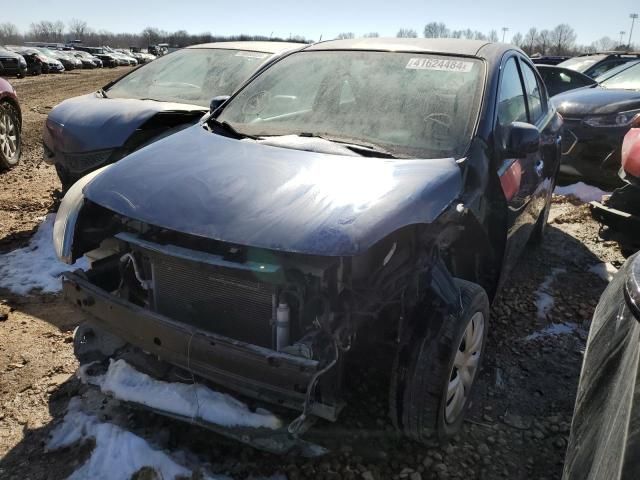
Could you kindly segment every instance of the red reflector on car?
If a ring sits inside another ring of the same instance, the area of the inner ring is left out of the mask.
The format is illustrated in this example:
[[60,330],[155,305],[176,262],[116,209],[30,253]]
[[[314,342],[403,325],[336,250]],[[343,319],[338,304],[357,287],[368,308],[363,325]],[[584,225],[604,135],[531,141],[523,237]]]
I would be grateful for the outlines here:
[[507,201],[512,200],[514,196],[519,192],[522,175],[522,167],[519,160],[515,160],[504,172],[500,177],[500,181],[503,192]]

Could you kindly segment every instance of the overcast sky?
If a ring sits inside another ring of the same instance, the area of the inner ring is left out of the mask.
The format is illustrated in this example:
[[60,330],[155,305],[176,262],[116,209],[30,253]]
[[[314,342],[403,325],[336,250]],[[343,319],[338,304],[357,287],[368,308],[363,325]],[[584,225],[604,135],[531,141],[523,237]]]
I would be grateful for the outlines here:
[[[66,22],[73,18],[85,20],[92,29],[104,29],[114,32],[139,32],[148,25],[169,31],[184,29],[191,33],[209,32],[223,35],[243,33],[280,36],[301,35],[313,40],[333,38],[340,32],[353,32],[357,35],[376,31],[382,36],[394,36],[401,27],[415,28],[421,36],[424,25],[431,21],[442,21],[451,29],[464,29],[469,28],[487,33],[494,28],[502,36],[501,27],[508,27],[507,40],[516,32],[524,33],[532,26],[549,29],[560,23],[568,23],[576,30],[578,43],[587,44],[604,36],[619,40],[621,29],[629,34],[630,25],[629,12],[640,12],[640,0],[536,0],[532,1],[494,0],[369,0],[365,1],[331,0],[241,0],[237,1],[195,0],[109,0],[97,2],[85,0],[7,0],[11,5],[2,9],[1,21],[13,22],[23,31],[29,28],[30,23],[42,20],[61,20]],[[632,43],[640,43],[640,22],[636,22]]]

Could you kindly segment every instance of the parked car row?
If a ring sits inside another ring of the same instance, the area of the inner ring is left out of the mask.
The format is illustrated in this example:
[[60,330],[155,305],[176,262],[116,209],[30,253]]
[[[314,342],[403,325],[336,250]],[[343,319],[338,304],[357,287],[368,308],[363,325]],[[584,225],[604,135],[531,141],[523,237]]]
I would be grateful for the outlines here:
[[560,173],[563,180],[570,181],[580,180],[609,189],[618,187],[622,185],[619,175],[623,139],[629,130],[640,126],[640,53],[630,52],[605,52],[574,57],[554,65],[537,64],[538,70],[544,79],[547,89],[564,120],[565,130],[563,137],[563,160]]
[[76,69],[89,69],[106,67],[131,66],[147,63],[155,59],[154,55],[138,51],[116,50],[106,47],[86,47],[82,45],[61,48],[56,44],[40,44],[30,41],[30,45],[22,46],[9,45],[5,46],[0,45],[0,76],[15,76],[19,78],[29,75],[38,75],[42,73],[59,73]]

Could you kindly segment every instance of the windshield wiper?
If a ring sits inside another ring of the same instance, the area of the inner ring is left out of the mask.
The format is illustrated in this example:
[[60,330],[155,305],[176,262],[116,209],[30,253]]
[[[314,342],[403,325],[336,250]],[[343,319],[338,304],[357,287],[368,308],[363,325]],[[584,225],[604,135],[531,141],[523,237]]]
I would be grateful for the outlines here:
[[246,138],[257,139],[258,137],[240,132],[233,127],[232,125],[225,121],[220,121],[215,118],[211,117],[205,121],[209,126],[211,130],[211,124],[216,128],[220,129],[238,139]]
[[307,132],[302,132],[297,136],[311,138],[320,138],[331,142],[340,144],[349,149],[365,157],[390,158],[397,158],[397,156],[386,150],[374,144],[357,141],[355,142],[349,139],[345,139],[337,137],[320,135]]
[[97,93],[101,95],[104,98],[110,98],[107,95],[105,90],[103,89],[105,88],[100,88],[102,89],[97,90]]

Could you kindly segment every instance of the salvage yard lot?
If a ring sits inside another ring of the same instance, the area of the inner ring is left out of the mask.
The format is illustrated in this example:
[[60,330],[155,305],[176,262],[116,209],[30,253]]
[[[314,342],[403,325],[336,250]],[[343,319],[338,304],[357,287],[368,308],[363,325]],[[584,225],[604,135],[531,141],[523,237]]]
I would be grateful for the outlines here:
[[[337,424],[320,423],[311,438],[331,450],[326,456],[315,459],[292,457],[281,458],[249,448],[194,427],[105,401],[98,420],[115,423],[164,450],[194,474],[224,474],[236,479],[280,473],[292,480],[299,478],[351,479],[504,478],[560,478],[589,320],[606,283],[603,262],[619,266],[623,259],[616,244],[599,239],[599,225],[591,219],[587,206],[556,196],[550,216],[551,227],[542,248],[528,247],[492,310],[488,348],[468,420],[458,438],[446,448],[426,448],[395,434],[387,415],[387,387],[390,352],[370,352],[366,357],[370,361],[350,384],[358,386],[349,394],[364,400],[350,403],[364,408],[347,407]],[[72,353],[72,331],[82,318],[57,295],[18,296],[0,288],[0,479],[55,479],[69,476],[88,459],[93,447],[91,441],[52,453],[44,452],[47,437],[64,416],[69,399],[87,390],[74,376],[77,365]],[[22,104],[24,149],[21,166],[0,175],[0,254],[25,246],[47,213],[55,211],[61,189],[54,168],[42,163],[41,130],[48,111],[63,99],[91,92],[128,70],[122,68],[86,71],[13,80]],[[111,448],[126,448],[115,441]]]

